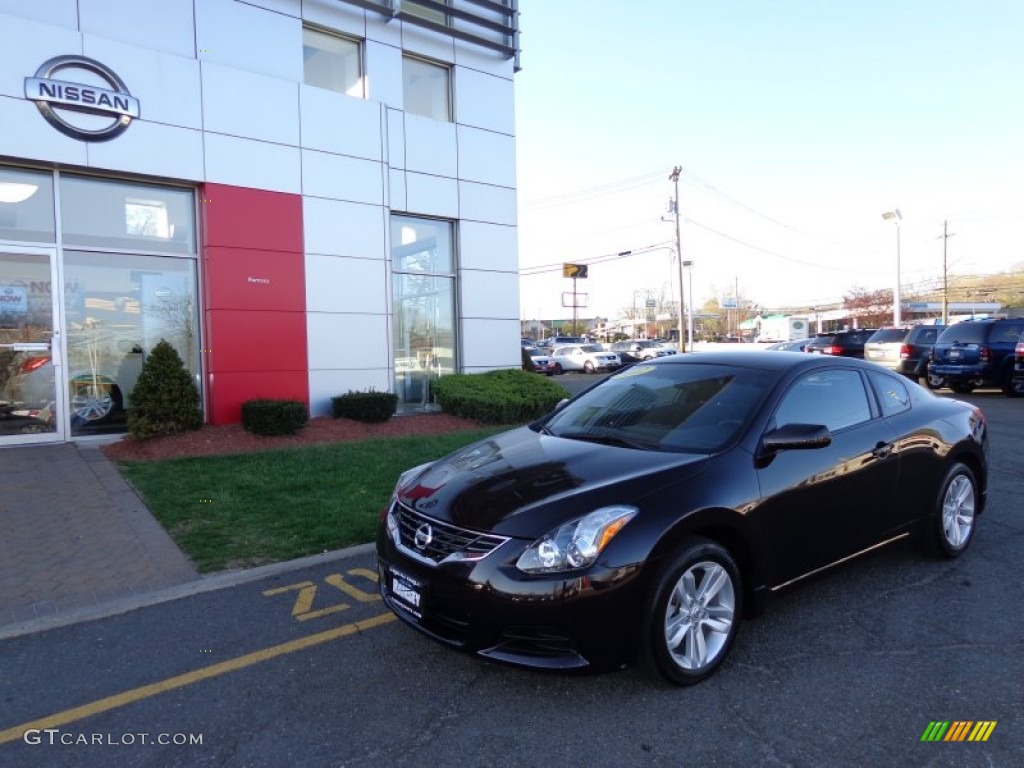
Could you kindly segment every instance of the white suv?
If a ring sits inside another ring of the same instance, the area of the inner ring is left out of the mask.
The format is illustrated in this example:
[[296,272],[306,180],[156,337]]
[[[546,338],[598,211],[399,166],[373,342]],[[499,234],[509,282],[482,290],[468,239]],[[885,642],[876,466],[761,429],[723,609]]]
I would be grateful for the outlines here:
[[555,363],[555,373],[561,373],[567,371],[583,371],[589,373],[605,370],[613,370],[621,367],[621,360],[617,354],[606,351],[598,344],[573,344],[555,347],[550,355]]

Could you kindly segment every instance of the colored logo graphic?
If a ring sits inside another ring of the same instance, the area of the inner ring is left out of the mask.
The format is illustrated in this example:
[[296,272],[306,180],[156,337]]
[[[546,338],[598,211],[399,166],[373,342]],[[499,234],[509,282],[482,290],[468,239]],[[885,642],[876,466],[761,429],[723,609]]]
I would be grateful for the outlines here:
[[926,728],[920,740],[931,742],[942,741],[955,742],[970,741],[977,742],[988,741],[998,721],[931,721]]

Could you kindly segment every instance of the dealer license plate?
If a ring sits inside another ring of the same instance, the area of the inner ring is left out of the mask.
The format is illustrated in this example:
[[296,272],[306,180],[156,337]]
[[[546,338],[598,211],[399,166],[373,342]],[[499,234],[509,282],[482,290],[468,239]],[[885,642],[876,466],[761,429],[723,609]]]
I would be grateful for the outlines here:
[[961,359],[962,355],[961,351],[957,350],[949,350],[949,360],[957,360]]
[[405,608],[418,617],[420,616],[421,584],[410,577],[398,571],[392,570],[392,593],[395,599]]

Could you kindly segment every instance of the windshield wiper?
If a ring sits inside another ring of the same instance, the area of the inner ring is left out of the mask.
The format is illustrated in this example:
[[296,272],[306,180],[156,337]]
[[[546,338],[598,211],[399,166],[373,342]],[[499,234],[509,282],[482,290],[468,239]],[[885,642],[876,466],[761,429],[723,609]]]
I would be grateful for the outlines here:
[[557,433],[556,436],[564,438],[596,443],[605,445],[643,450],[655,450],[657,446],[650,444],[631,440],[618,436],[588,432],[567,432],[565,433]]

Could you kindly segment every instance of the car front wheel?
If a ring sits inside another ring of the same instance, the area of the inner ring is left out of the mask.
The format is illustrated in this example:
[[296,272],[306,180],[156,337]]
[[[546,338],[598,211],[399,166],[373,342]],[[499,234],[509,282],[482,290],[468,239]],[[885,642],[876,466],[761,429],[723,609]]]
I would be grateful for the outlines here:
[[646,604],[644,623],[644,650],[646,661],[653,671],[675,685],[692,685],[702,681],[715,672],[726,657],[735,638],[741,613],[742,594],[739,570],[729,552],[713,541],[699,538],[685,539],[675,555],[661,571]]
[[585,373],[592,374],[595,372],[595,368],[594,363],[588,360],[584,362],[584,369]]
[[965,551],[973,538],[975,528],[977,497],[977,484],[973,473],[964,463],[956,462],[947,473],[937,499],[935,511],[928,520],[923,542],[926,551],[939,557],[956,558]]

